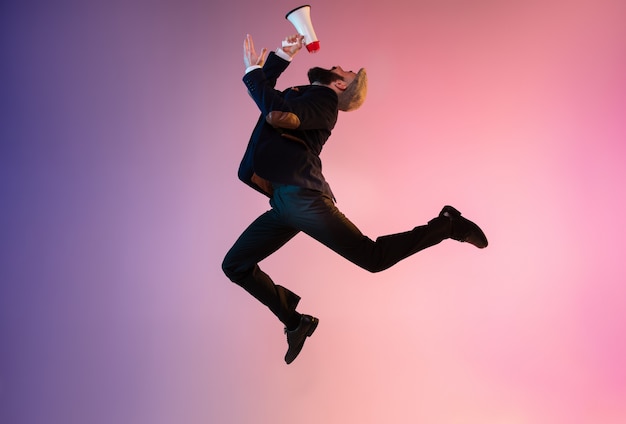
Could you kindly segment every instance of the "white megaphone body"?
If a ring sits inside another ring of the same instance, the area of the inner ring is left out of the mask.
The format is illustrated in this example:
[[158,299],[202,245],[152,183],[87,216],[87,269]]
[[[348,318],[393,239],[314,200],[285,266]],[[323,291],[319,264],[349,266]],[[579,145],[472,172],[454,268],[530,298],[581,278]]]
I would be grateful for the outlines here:
[[311,20],[310,14],[311,6],[309,5],[304,5],[294,9],[286,14],[285,18],[292,23],[300,35],[304,35],[304,42],[308,51],[311,53],[317,52],[320,48],[320,44],[315,33]]

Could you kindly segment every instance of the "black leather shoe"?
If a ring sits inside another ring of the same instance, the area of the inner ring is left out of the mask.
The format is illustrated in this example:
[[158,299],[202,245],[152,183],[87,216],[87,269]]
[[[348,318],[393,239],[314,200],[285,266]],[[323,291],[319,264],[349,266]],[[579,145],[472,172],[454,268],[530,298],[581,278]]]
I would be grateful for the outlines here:
[[458,241],[469,243],[481,249],[487,247],[488,241],[485,235],[478,225],[460,215],[462,214],[452,206],[445,206],[440,213],[439,216],[448,218],[451,222],[451,238]]
[[302,315],[299,326],[294,330],[290,331],[285,328],[285,333],[287,337],[287,341],[289,346],[285,358],[286,363],[289,364],[294,361],[302,349],[306,338],[312,335],[316,328],[319,322],[318,318],[308,315]]

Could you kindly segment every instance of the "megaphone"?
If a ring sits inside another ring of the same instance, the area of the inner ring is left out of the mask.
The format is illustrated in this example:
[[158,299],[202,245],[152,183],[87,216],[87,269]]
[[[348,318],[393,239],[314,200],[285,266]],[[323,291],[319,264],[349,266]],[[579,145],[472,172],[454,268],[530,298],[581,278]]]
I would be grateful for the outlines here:
[[304,35],[304,42],[308,51],[311,53],[317,52],[320,48],[320,44],[315,33],[311,20],[310,14],[311,6],[309,5],[304,5],[294,9],[286,14],[285,18],[291,22],[295,27],[299,34]]

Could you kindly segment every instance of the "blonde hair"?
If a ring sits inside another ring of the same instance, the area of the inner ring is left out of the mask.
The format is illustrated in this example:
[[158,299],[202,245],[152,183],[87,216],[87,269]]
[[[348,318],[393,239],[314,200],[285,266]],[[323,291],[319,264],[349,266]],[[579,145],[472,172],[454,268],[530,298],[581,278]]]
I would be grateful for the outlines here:
[[339,94],[339,100],[338,109],[342,111],[352,111],[357,109],[364,103],[367,92],[367,78],[366,69],[360,69],[355,78],[342,93]]

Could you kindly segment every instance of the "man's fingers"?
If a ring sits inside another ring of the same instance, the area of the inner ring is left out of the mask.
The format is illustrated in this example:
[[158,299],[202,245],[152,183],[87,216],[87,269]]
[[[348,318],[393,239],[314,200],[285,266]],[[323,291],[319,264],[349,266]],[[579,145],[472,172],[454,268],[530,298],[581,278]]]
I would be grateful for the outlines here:
[[259,64],[265,63],[264,62],[268,51],[267,48],[263,48],[261,52],[261,54],[258,61],[258,65]]
[[244,45],[244,51],[245,53],[254,52],[254,46],[252,38],[248,33],[246,37],[244,40],[243,47]]
[[268,52],[267,48],[263,48],[260,53],[260,55],[257,55],[252,38],[248,33],[243,43],[244,57],[244,62],[246,66],[255,65],[263,65]]

